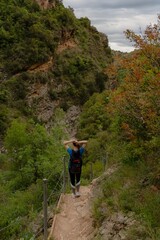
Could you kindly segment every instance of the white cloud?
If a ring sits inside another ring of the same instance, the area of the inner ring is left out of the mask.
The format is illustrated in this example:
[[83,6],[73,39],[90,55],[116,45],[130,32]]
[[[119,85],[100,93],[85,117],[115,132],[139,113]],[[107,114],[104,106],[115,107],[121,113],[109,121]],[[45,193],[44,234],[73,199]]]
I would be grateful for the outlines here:
[[136,33],[140,33],[140,29],[143,31],[149,24],[153,23],[153,24],[157,22],[158,9],[160,9],[160,4],[159,0],[136,0],[132,1],[124,0],[116,0],[112,1],[108,0],[87,0],[89,1],[83,0],[64,0],[63,2],[66,7],[71,6],[74,10],[75,14],[78,18],[83,17],[87,17],[91,20],[91,24],[96,27],[98,31],[105,33],[108,37],[111,49],[123,51],[127,51],[128,52],[134,49],[132,45],[125,37],[123,32],[127,29],[131,29]]

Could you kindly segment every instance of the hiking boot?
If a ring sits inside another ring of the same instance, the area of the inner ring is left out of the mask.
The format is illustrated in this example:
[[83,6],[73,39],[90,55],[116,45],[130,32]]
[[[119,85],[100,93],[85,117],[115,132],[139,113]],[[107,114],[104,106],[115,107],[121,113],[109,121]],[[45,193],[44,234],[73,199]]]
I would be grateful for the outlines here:
[[72,184],[71,188],[72,190],[72,196],[75,196],[76,194],[75,188]]
[[80,191],[79,193],[80,187],[80,181],[77,186],[76,184],[76,197],[80,197]]
[[76,194],[72,193],[72,197],[75,198],[77,197]]
[[76,192],[76,197],[80,197],[81,196],[80,192]]

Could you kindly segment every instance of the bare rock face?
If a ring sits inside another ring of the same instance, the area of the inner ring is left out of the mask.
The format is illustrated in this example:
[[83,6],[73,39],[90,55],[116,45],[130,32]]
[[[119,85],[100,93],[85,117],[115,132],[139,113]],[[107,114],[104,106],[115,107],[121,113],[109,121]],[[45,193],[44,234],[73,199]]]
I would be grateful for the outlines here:
[[28,105],[32,110],[33,111],[35,116],[37,116],[38,120],[45,123],[46,125],[50,123],[51,120],[55,109],[59,104],[58,100],[56,101],[51,101],[50,97],[48,93],[49,89],[49,87],[47,83],[45,84],[36,83],[31,85],[30,86],[29,93],[27,97],[27,101]]
[[75,137],[77,130],[78,125],[77,127],[77,125],[79,116],[81,111],[79,106],[73,106],[75,105],[71,106],[68,110],[66,114],[65,121],[67,128],[67,132],[69,133],[70,137]]
[[[104,240],[132,240],[130,239],[143,240],[141,239],[151,240],[150,236],[146,236],[146,231],[145,226],[141,225],[143,224],[137,220],[134,212],[130,212],[126,213],[123,212],[119,209],[116,210],[111,212],[109,209],[108,205],[104,202],[104,203],[99,209],[99,210],[105,217],[100,227],[97,227],[95,235],[97,237],[93,238],[97,240],[99,239]],[[113,165],[112,167],[108,168],[106,172],[102,175],[96,179],[95,178],[92,182],[93,203],[97,197],[97,196],[101,195],[102,191],[101,187],[99,187],[100,182],[106,181],[107,178],[115,172],[119,170],[118,165]],[[140,237],[143,236],[142,238]]]
[[[41,83],[35,83],[30,85],[28,90],[28,94],[26,98],[27,102],[29,108],[32,109],[33,114],[38,120],[39,121],[44,123],[47,129],[50,129],[53,123],[53,117],[55,113],[55,111],[60,105],[60,99],[58,99],[52,100],[49,94],[50,87],[48,83],[43,84]],[[76,136],[77,131],[78,119],[81,111],[79,106],[72,105],[66,112],[64,121],[66,126],[66,131],[69,135],[71,138]],[[56,92],[61,91],[62,85],[59,85],[54,87]]]
[[103,223],[100,229],[99,228],[99,232],[102,237],[102,239],[115,240],[126,240],[128,239],[127,232],[130,227],[136,224],[136,220],[134,220],[134,217],[129,216],[125,215],[121,212],[117,212],[117,213],[112,214],[112,216],[108,217]]
[[54,1],[46,0],[35,0],[40,6],[42,9],[47,9],[55,7],[55,1],[53,0]]

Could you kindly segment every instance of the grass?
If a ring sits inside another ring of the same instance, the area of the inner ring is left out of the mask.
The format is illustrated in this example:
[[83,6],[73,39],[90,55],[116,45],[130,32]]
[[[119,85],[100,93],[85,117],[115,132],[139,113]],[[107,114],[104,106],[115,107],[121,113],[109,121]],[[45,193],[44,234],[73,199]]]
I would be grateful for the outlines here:
[[95,225],[100,227],[102,223],[107,217],[112,215],[114,212],[118,212],[122,211],[126,215],[130,212],[134,212],[136,220],[141,223],[141,229],[133,226],[129,229],[128,233],[131,240],[137,239],[136,236],[143,240],[147,239],[147,237],[154,240],[160,240],[160,212],[157,210],[160,209],[160,196],[159,191],[153,190],[150,183],[146,186],[142,184],[146,170],[144,166],[140,165],[135,166],[121,165],[121,167],[114,173],[110,176],[105,178],[98,188],[101,189],[96,197],[94,201],[93,208],[93,214],[95,221]]

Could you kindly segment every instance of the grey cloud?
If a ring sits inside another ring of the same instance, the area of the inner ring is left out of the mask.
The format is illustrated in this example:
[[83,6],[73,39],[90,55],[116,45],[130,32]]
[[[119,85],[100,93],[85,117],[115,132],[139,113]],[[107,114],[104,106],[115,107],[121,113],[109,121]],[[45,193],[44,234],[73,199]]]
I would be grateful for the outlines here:
[[63,0],[65,6],[69,6],[73,7],[75,14],[78,18],[83,17],[88,17],[90,20],[92,25],[96,27],[98,31],[105,33],[108,37],[110,45],[116,50],[118,49],[122,51],[126,51],[133,50],[132,44],[125,38],[124,33],[125,29],[131,29],[136,33],[140,33],[140,29],[144,30],[148,24],[157,22],[157,18],[160,8],[160,4],[159,0],[116,0],[110,1],[112,0],[87,0],[89,1],[83,0]]
[[107,8],[111,9],[126,8],[145,8],[152,7],[153,5],[158,7],[159,5],[159,0],[136,0],[132,1],[128,0],[112,0],[114,1],[108,0],[98,0],[100,1],[94,0],[87,0],[89,1],[83,0],[79,1],[75,0],[64,0],[64,3],[68,2],[68,5],[70,5],[76,8],[82,7],[85,8],[95,8],[100,9]]

